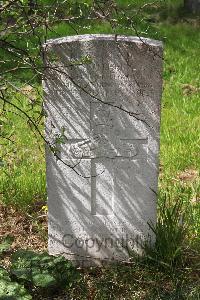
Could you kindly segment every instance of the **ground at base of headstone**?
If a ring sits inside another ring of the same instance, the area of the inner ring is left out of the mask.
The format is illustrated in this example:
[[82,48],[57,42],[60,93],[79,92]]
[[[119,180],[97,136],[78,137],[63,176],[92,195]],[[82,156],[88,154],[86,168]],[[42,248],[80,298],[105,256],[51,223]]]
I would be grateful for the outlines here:
[[[82,269],[78,268],[74,272],[80,276],[72,280],[71,284],[65,288],[52,289],[50,296],[46,291],[41,292],[34,288],[29,292],[33,299],[38,300],[53,300],[88,299],[92,300],[111,299],[124,299],[149,300],[172,299],[194,300],[199,299],[200,293],[200,277],[198,265],[199,261],[198,251],[192,250],[193,251],[185,250],[185,254],[187,261],[184,265],[180,265],[173,269],[159,265],[152,261],[146,259],[140,260],[133,260],[128,264],[117,263],[108,265],[101,268],[95,267]],[[7,248],[5,243],[0,243],[0,250],[4,249],[1,253],[1,264],[8,272],[11,266],[10,259],[15,252],[20,251],[22,247],[40,254],[46,250],[46,242],[47,238],[46,227],[47,222],[43,212],[40,205],[34,212],[28,213],[20,212],[17,208],[0,205],[0,216],[3,221],[0,230],[1,241],[7,236],[13,237],[7,240]],[[24,298],[15,298],[19,300]]]

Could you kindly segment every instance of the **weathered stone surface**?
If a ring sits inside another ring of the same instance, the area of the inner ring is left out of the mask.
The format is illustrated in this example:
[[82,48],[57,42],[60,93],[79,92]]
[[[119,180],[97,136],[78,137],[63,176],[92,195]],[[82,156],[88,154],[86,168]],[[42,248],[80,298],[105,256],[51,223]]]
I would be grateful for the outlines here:
[[149,229],[148,222],[156,222],[156,203],[158,168],[160,113],[160,104],[162,85],[162,46],[160,42],[142,38],[108,35],[84,35],[58,39],[48,41],[45,45],[46,51],[46,77],[43,82],[45,96],[46,124],[46,138],[56,151],[56,156],[47,148],[46,152],[48,201],[49,213],[49,253],[54,254],[63,254],[67,257],[72,259],[97,263],[101,260],[128,260],[131,248],[140,252],[140,242],[153,236]]

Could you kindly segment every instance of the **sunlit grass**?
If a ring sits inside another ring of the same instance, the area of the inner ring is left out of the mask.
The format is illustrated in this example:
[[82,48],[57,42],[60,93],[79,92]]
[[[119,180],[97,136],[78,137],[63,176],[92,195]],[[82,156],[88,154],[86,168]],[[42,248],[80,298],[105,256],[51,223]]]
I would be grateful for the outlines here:
[[[199,56],[200,48],[200,31],[189,25],[170,25],[156,25],[156,29],[164,42],[165,53],[164,58],[164,87],[162,103],[161,139],[160,158],[162,169],[162,176],[168,178],[175,177],[178,171],[183,171],[187,168],[198,169],[200,164],[199,146],[200,134],[199,126],[200,122],[200,103],[199,90],[200,74],[199,70],[200,60]],[[32,133],[26,120],[19,115],[8,113],[7,117],[9,121],[5,121],[0,127],[13,132],[14,136],[14,144],[8,143],[6,147],[7,157],[6,155],[7,167],[1,168],[1,176],[0,186],[3,191],[0,196],[5,201],[12,201],[19,204],[23,202],[27,203],[39,195],[43,198],[46,198],[45,185],[45,173],[44,150],[40,151],[41,145],[43,150],[40,138]],[[94,32],[112,32],[109,24],[97,24],[92,28],[83,28],[81,33]],[[69,28],[66,31],[66,26],[60,23],[50,37],[55,37],[56,32],[62,35],[73,34],[73,30]],[[191,90],[187,90],[186,84],[191,85]],[[19,102],[19,93],[15,101]],[[5,151],[1,145],[1,152]]]
[[[0,169],[0,198],[6,203],[13,204],[24,209],[29,205],[36,200],[45,201],[46,197],[45,169],[44,154],[44,145],[39,135],[33,131],[31,125],[24,114],[19,112],[18,110],[9,105],[7,105],[4,113],[2,110],[0,119],[1,123],[1,134],[4,136],[9,136],[10,140],[1,139],[0,155],[3,161],[2,166]],[[37,115],[37,107],[32,111],[31,107],[26,98],[19,93],[16,93],[13,97],[13,103],[21,108],[28,113],[30,117],[34,118],[34,110]],[[38,129],[43,130],[40,124]]]
[[[164,60],[162,109],[160,159],[161,169],[159,185],[160,191],[165,192],[171,189],[173,193],[173,198],[182,197],[186,194],[188,201],[194,198],[194,194],[199,200],[199,187],[198,183],[192,183],[192,188],[188,189],[178,177],[179,172],[183,172],[188,169],[191,170],[199,171],[200,161],[200,113],[200,99],[199,95],[200,81],[200,74],[199,70],[200,60],[199,54],[200,50],[200,34],[199,29],[188,24],[169,24],[155,23],[148,33],[148,37],[155,38],[160,37],[164,45]],[[35,201],[46,201],[45,167],[44,150],[44,144],[38,134],[34,134],[26,117],[12,108],[7,108],[6,111],[1,113],[1,131],[9,133],[13,142],[3,141],[0,150],[5,166],[0,168],[0,196],[2,200],[7,203],[13,203],[18,206],[25,209],[30,204]],[[121,33],[131,35],[136,33],[131,29],[123,30],[119,26],[112,29],[109,23],[105,22],[101,23],[92,23],[85,26],[76,26],[80,34],[89,33]],[[60,22],[49,34],[48,38],[52,38],[69,35],[76,34],[74,27]],[[33,117],[35,112],[37,114],[41,107],[36,105],[33,111],[30,108],[30,103],[22,96],[18,93],[12,96],[13,101]],[[198,221],[199,216],[198,209],[199,205],[198,200],[191,215],[194,217],[194,223]],[[43,125],[40,123],[40,130],[43,130]]]
[[[88,290],[96,291],[95,299],[143,299],[148,300],[171,299],[195,300],[200,299],[200,293],[197,280],[198,259],[200,228],[200,179],[199,175],[200,157],[200,58],[200,28],[184,23],[171,24],[166,22],[152,24],[150,29],[145,33],[145,27],[140,28],[139,32],[143,35],[156,39],[161,39],[164,44],[164,61],[161,130],[159,194],[158,201],[158,220],[164,221],[157,224],[158,243],[161,240],[162,250],[157,252],[150,264],[146,262],[135,262],[130,266],[116,265],[92,271],[85,276]],[[44,144],[41,138],[31,130],[31,124],[24,115],[10,106],[0,107],[0,135],[10,136],[11,141],[0,138],[0,187],[0,201],[11,204],[25,210],[36,201],[46,202],[46,189]],[[61,23],[54,27],[54,31],[49,32],[48,38],[53,38],[77,34],[94,33],[111,33],[136,35],[132,29],[125,30],[118,26],[112,29],[109,23],[96,23],[92,22],[87,26],[79,24],[74,27]],[[174,252],[177,256],[176,247],[181,247],[180,260],[184,261],[186,268],[178,268],[175,274],[169,269],[161,271],[155,263],[155,258],[171,266],[174,260],[169,242],[173,242]],[[184,242],[173,239],[174,235],[171,229],[178,230],[179,219],[175,222],[167,212],[173,211],[173,206],[181,202],[180,221],[188,229],[184,236]],[[31,109],[30,102],[19,93],[14,93],[11,98],[14,103],[24,109],[30,116],[36,119],[39,115],[41,108],[40,104],[34,106],[34,110]],[[73,292],[72,299],[88,299],[80,289],[76,287]],[[167,0],[167,9],[178,6],[180,1]],[[117,0],[124,7],[134,1],[128,1]],[[162,209],[165,197],[169,198],[166,208]],[[192,259],[186,252],[192,247]],[[43,120],[39,125],[39,129],[43,132]],[[147,1],[137,1],[141,5]],[[20,77],[26,79],[27,73]],[[172,236],[168,243],[168,234]],[[16,83],[20,89],[21,82]],[[195,175],[189,178],[190,172]]]
[[200,76],[199,67],[200,61],[198,53],[200,52],[200,34],[199,30],[185,25],[168,25],[167,27],[161,26],[160,28],[165,38],[165,55],[164,78],[164,88],[162,104],[161,149],[161,162],[164,166],[164,174],[170,174],[188,168],[193,168],[198,169],[200,165],[200,116],[199,112],[200,108]]

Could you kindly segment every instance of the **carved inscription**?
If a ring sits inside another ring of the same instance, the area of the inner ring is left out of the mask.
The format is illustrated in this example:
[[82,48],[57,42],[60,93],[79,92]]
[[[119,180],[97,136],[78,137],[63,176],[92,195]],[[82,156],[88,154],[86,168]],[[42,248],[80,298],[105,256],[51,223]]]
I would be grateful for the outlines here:
[[[49,214],[49,253],[55,255],[62,254],[82,267],[103,264],[112,260],[129,261],[133,250],[142,255],[144,241],[154,244],[155,236],[147,224],[156,224],[156,209],[159,144],[160,112],[160,102],[162,87],[162,47],[160,42],[141,37],[106,35],[94,35],[90,35],[63,37],[59,39],[49,41],[44,45],[45,55],[45,65],[57,66],[59,70],[46,68],[46,74],[43,81],[44,90],[45,130],[44,134],[48,144],[46,148],[47,183]],[[50,53],[56,55],[56,60],[52,59]]]
[[142,139],[124,138],[116,137],[114,141],[110,141],[106,136],[102,134],[98,134],[92,139],[82,140],[68,143],[68,148],[67,153],[71,158],[78,159],[90,159],[107,157],[108,158],[120,158],[137,159],[146,157],[146,153],[144,147],[148,142],[147,138]]
[[69,140],[67,147],[67,153],[70,158],[78,159],[82,159],[107,158],[123,158],[134,159],[145,158],[146,152],[144,147],[148,142],[147,138],[140,138],[128,137],[121,135],[120,131],[115,124],[115,117],[112,111],[112,106],[106,105],[101,103],[93,102],[90,108],[90,122],[91,135],[89,139],[85,139]]
[[146,159],[148,139],[124,135],[119,125],[117,127],[116,117],[113,113],[113,109],[112,106],[106,105],[101,103],[93,102],[90,107],[90,136],[86,139],[76,139],[68,140],[65,145],[67,152],[67,157],[71,159],[84,160],[91,160],[91,215],[112,215],[114,212],[114,196],[115,184],[114,180],[115,174],[115,169],[113,159],[117,160],[126,159],[131,160]]

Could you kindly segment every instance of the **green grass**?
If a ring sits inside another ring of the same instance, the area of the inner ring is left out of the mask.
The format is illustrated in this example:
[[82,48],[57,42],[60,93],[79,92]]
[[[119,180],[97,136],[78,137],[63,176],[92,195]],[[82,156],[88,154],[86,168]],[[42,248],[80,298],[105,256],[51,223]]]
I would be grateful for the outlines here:
[[[158,200],[158,208],[159,218],[155,231],[158,237],[158,252],[149,254],[150,261],[135,261],[129,267],[120,265],[87,271],[83,275],[84,289],[71,289],[71,299],[88,299],[88,291],[96,293],[95,299],[113,299],[178,300],[200,300],[200,293],[198,281],[199,264],[198,259],[200,243],[200,181],[199,177],[200,155],[200,76],[199,68],[200,64],[200,32],[199,27],[185,22],[173,24],[167,22],[166,17],[164,22],[152,24],[146,35],[153,38],[162,39],[164,43],[164,59],[162,111],[160,156],[161,169],[159,183],[160,196]],[[0,125],[1,135],[9,136],[13,142],[0,138],[0,154],[2,158],[0,170],[0,201],[17,206],[25,210],[35,201],[46,201],[44,145],[40,137],[32,132],[28,121],[12,107],[6,107],[5,113],[1,109],[0,118]],[[26,110],[31,117],[38,118],[40,110],[40,100],[31,111],[29,101],[19,93],[11,94],[13,102]],[[80,33],[108,33],[112,31],[110,24],[106,23],[90,23],[86,28],[80,23],[76,28]],[[54,31],[49,33],[49,38],[75,34],[74,28],[62,23],[56,26]],[[191,171],[198,172],[196,178],[185,180],[179,175]],[[182,228],[175,214],[176,208],[181,202],[181,206],[177,217],[183,217],[184,234],[180,236]],[[178,9],[180,2],[168,1],[165,12],[169,13],[169,8]],[[125,30],[118,26],[114,29],[114,33],[134,34],[131,29]],[[129,1],[119,1],[124,8]],[[39,128],[43,131],[43,123],[39,122]],[[143,32],[147,23],[138,31]],[[163,201],[167,196],[168,202]],[[170,236],[171,247],[168,243]],[[176,268],[172,269],[175,262]]]
[[[25,117],[14,108],[8,105],[8,107],[5,107],[5,112],[2,111],[0,118],[1,126],[1,134],[4,136],[9,137],[11,141],[1,138],[1,156],[3,161],[3,165],[0,170],[0,198],[4,203],[13,204],[23,209],[27,209],[28,205],[35,201],[45,201],[46,197],[45,169],[44,154],[44,146],[40,137],[31,130],[31,125]],[[24,97],[19,93],[14,95],[14,104],[25,110],[33,118],[37,116],[38,107],[34,109],[35,113],[31,110],[30,104],[25,96]]]
[[[176,175],[178,171],[184,171],[187,167],[198,170],[200,163],[199,147],[200,133],[199,129],[200,119],[199,111],[200,105],[200,100],[199,93],[192,90],[190,95],[184,95],[184,83],[199,88],[200,76],[198,68],[200,61],[199,55],[200,47],[200,34],[199,29],[186,24],[169,25],[160,25],[155,25],[155,29],[164,40],[165,53],[164,68],[164,88],[162,104],[161,143],[160,159],[162,167],[162,175],[166,179],[161,181],[163,185],[170,184],[169,179],[173,179]],[[20,116],[10,113],[1,114],[1,130],[12,131],[13,133],[14,144],[8,143],[6,147],[7,155],[2,154],[7,162],[7,167],[1,168],[0,181],[1,198],[7,202],[13,202],[20,205],[24,203],[25,205],[34,199],[46,197],[45,186],[45,167],[43,151],[39,151],[38,143],[43,148],[39,137],[35,138],[26,120]],[[108,24],[98,24],[93,27],[92,32],[110,32],[111,30]],[[61,36],[74,33],[66,30],[66,26],[60,23],[57,27],[53,35],[58,31]],[[18,105],[20,100],[20,95],[13,95]],[[83,28],[81,33],[85,33],[91,31],[89,28]],[[0,153],[5,152],[5,148],[2,144]],[[2,143],[6,142],[2,139]]]
[[[119,300],[125,299],[138,300],[198,300],[200,296],[200,292],[199,287],[194,285],[192,277],[191,271],[180,272],[173,276],[161,271],[153,265],[148,264],[145,262],[134,262],[131,266],[113,265],[112,268],[108,267],[95,271],[90,271],[90,281],[85,280],[95,296],[93,299],[98,300],[116,299]],[[79,288],[74,290],[74,294],[72,299],[88,299],[88,293],[85,297],[83,293]],[[186,280],[190,275],[191,279],[186,281]]]
[[198,54],[200,51],[200,34],[199,30],[187,25],[169,25],[167,26],[161,26],[160,28],[165,39],[165,57],[164,80],[164,90],[162,104],[162,116],[161,139],[161,162],[164,166],[164,172],[166,175],[175,173],[186,168],[193,168],[198,169],[200,165],[200,158],[199,154],[200,150],[200,132],[199,128],[200,120],[199,112],[200,106],[200,91],[191,90],[191,94],[184,95],[184,83],[199,88],[200,86],[200,77],[199,66],[200,62]]

